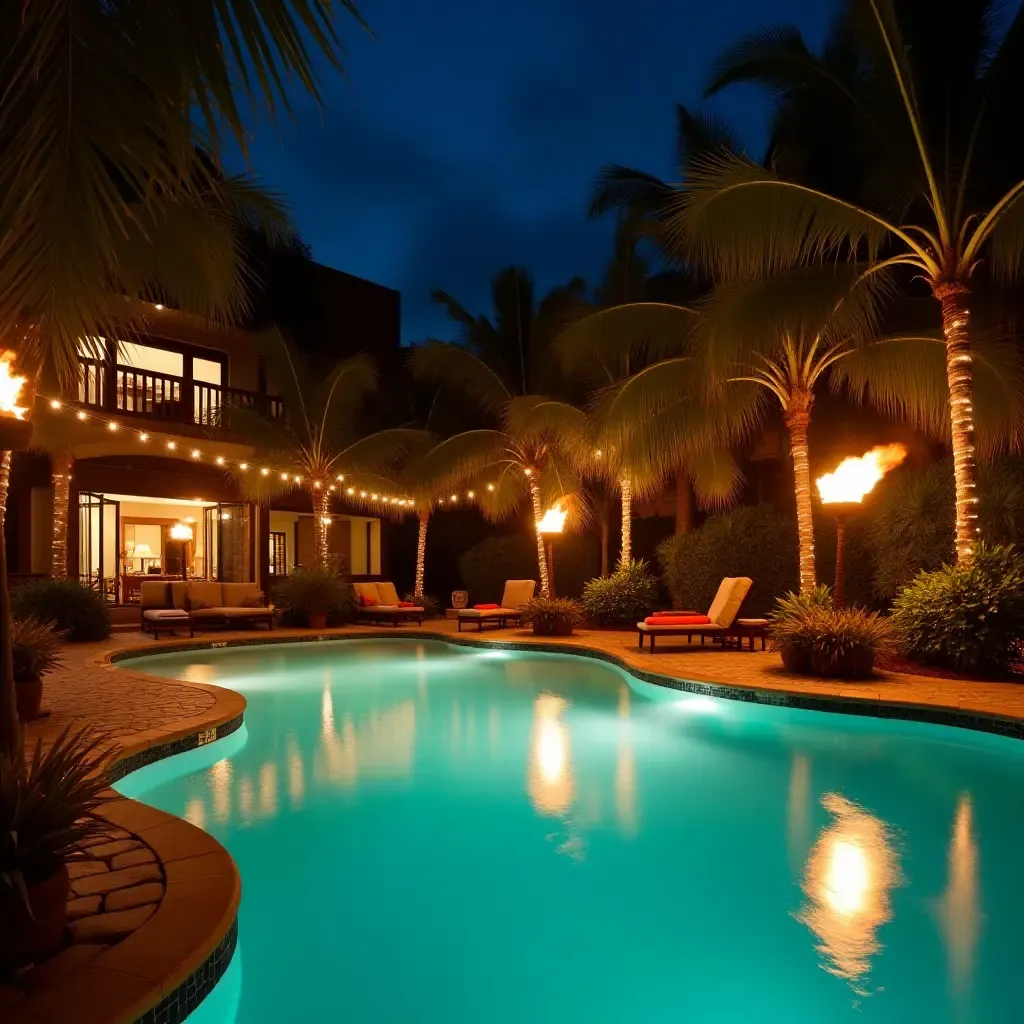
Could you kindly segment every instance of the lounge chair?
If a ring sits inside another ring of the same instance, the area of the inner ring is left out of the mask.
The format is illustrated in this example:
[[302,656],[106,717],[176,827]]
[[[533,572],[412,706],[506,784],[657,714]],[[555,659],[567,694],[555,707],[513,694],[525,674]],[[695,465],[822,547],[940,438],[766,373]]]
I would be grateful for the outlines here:
[[423,607],[412,605],[402,605],[394,584],[390,582],[366,582],[352,584],[357,599],[356,621],[363,619],[374,624],[389,623],[396,626],[402,621],[415,620],[422,624],[425,611]]
[[660,636],[686,636],[689,643],[694,636],[700,636],[702,644],[707,636],[724,642],[728,639],[737,639],[742,647],[742,640],[749,637],[751,650],[755,636],[761,636],[763,649],[767,620],[761,619],[737,619],[739,612],[752,584],[752,579],[745,577],[723,578],[723,580],[706,616],[684,613],[648,617],[645,621],[637,623],[639,646],[643,649],[645,636],[650,637],[650,651],[654,652],[656,638]]
[[510,580],[506,582],[502,601],[500,606],[488,608],[472,608],[459,610],[457,618],[457,631],[461,633],[463,622],[477,623],[478,632],[482,630],[484,623],[493,624],[501,628],[506,627],[511,619],[521,623],[522,608],[534,595],[537,583],[532,580]]

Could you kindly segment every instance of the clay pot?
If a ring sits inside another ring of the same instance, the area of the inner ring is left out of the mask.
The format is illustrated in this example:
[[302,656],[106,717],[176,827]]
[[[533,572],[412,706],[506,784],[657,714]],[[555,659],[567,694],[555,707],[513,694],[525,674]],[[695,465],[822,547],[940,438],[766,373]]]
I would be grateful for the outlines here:
[[816,652],[812,652],[811,657],[812,668],[814,672],[824,677],[847,679],[863,679],[868,678],[873,674],[875,653],[870,647],[858,646],[849,651],[846,655],[839,659],[834,661]]
[[39,716],[41,708],[43,691],[43,684],[40,678],[27,681],[18,681],[15,685],[17,708],[19,718],[26,722],[34,720]]
[[812,660],[810,648],[802,645],[786,645],[778,647],[785,670],[797,674],[810,674],[812,670]]
[[326,628],[327,622],[327,612],[313,612],[308,614],[307,619],[309,628],[315,630],[322,630]]
[[27,886],[27,894],[31,914],[20,891],[0,883],[0,918],[5,924],[0,930],[0,968],[10,969],[27,963],[40,961],[57,950],[62,941],[66,917],[66,909],[70,888],[70,882],[66,866],[62,863],[59,869],[47,879]]

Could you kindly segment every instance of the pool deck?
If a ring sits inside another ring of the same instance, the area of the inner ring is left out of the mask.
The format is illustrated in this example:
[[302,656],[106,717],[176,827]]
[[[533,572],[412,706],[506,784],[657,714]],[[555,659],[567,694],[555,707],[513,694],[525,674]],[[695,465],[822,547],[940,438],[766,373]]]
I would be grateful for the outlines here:
[[[113,759],[127,769],[225,734],[240,723],[245,699],[225,688],[153,677],[132,668],[130,661],[115,667],[111,657],[241,640],[250,642],[370,636],[404,636],[544,647],[595,653],[646,676],[720,685],[768,702],[823,698],[865,714],[900,708],[899,717],[928,719],[935,712],[979,715],[1011,725],[1017,735],[1024,733],[1024,686],[1010,682],[982,682],[890,673],[862,683],[841,683],[786,673],[776,653],[693,645],[669,646],[655,654],[638,649],[636,631],[581,631],[569,638],[535,638],[530,630],[514,629],[456,632],[456,622],[442,619],[416,626],[348,627],[315,633],[296,629],[221,631],[155,640],[140,633],[119,633],[102,642],[67,647],[64,667],[46,677],[44,703],[51,715],[28,726],[27,740],[47,745],[63,728],[87,724],[108,734],[121,749]],[[68,1019],[85,1024],[179,1024],[229,963],[234,947],[241,880],[229,855],[207,834],[185,822],[113,793],[100,813],[133,842],[153,852],[165,891],[135,915],[135,930],[68,947],[12,984],[0,984],[0,1014],[6,1024],[35,1024]],[[106,908],[101,906],[84,930],[87,936],[103,930]],[[153,886],[155,879],[127,880],[122,888]],[[114,904],[133,900],[130,892]]]

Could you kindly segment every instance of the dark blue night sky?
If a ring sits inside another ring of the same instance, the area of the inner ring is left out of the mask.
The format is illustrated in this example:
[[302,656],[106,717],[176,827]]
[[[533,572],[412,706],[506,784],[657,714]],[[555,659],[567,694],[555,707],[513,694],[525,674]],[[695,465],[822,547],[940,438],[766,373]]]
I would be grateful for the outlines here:
[[[623,162],[671,177],[675,101],[697,105],[710,59],[740,35],[771,22],[795,22],[813,47],[823,39],[835,5],[829,0],[527,0],[507,5],[493,0],[362,0],[360,7],[377,38],[366,37],[354,23],[341,23],[348,51],[348,81],[325,71],[325,111],[304,100],[291,120],[255,131],[250,162],[265,183],[286,192],[300,229],[319,261],[401,290],[404,342],[450,334],[443,315],[429,302],[431,288],[444,287],[475,312],[488,309],[488,280],[499,268],[514,262],[528,266],[542,291],[579,273],[593,281],[608,256],[611,224],[586,221],[585,208],[591,181],[602,164]],[[734,90],[713,105],[737,125],[751,150],[760,156],[764,139],[764,104],[751,90]]]

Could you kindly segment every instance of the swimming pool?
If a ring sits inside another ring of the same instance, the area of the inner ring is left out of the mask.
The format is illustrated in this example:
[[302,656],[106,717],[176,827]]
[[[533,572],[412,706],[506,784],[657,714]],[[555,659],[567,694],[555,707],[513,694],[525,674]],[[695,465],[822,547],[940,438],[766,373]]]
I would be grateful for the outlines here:
[[422,1022],[641,1022],[828,1024],[845,1021],[998,1024],[1019,1020],[1018,945],[1024,910],[1024,743],[937,726],[744,704],[650,686],[605,663],[564,655],[465,648],[432,642],[383,638],[158,655],[125,664],[153,674],[227,685],[248,697],[245,732],[140,770],[117,785],[124,793],[191,820],[226,845],[242,870],[239,951],[231,970],[189,1024],[278,1024],[282,1021]]

